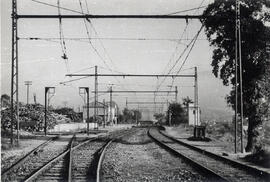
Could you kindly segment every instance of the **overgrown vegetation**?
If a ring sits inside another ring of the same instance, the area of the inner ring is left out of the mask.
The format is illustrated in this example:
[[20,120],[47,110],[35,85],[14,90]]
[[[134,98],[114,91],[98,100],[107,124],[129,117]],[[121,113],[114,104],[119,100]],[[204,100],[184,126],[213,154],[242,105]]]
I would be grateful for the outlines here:
[[167,117],[166,124],[169,125],[178,125],[182,123],[187,123],[188,121],[187,115],[186,111],[180,103],[170,103],[169,106],[167,113]]
[[64,107],[62,108],[54,109],[53,112],[63,115],[64,115],[68,118],[73,122],[81,122],[82,120],[82,116],[80,114],[75,112],[72,108]]
[[[20,125],[19,124],[20,129],[22,129],[26,131],[42,131],[44,128],[44,108],[43,106],[39,104],[35,104],[23,105],[21,103],[19,111],[19,115]],[[10,116],[11,116],[10,112],[10,108],[6,108],[6,109],[1,111],[1,129],[5,131],[9,131],[11,127],[11,120]],[[47,125],[48,129],[50,129],[54,127],[57,123],[57,121],[61,116],[50,111],[48,111],[47,118]],[[16,120],[13,124],[13,129],[17,129],[17,123]]]
[[166,115],[163,113],[156,113],[153,115],[155,119],[156,119],[159,124],[165,124],[166,122]]
[[[267,64],[266,41],[269,41],[270,36],[268,32],[269,28],[265,26],[265,22],[270,21],[267,17],[270,14],[263,10],[270,7],[269,1],[261,0],[242,0],[240,8],[241,12],[241,37],[243,76],[243,88],[244,110],[244,115],[248,120],[248,139],[246,147],[246,151],[256,152],[258,148],[263,148],[262,139],[263,141],[264,132],[262,128],[264,122],[269,122],[269,104],[270,100],[269,95],[269,78],[265,80],[265,76],[269,70],[267,68]],[[207,18],[201,20],[205,28],[206,34],[211,46],[215,48],[213,52],[212,60],[213,74],[222,79],[224,85],[233,85],[231,92],[227,97],[227,102],[235,110],[235,87],[236,83],[235,74],[235,11],[235,1],[216,0],[205,9],[204,14]],[[237,111],[241,111],[239,107]]]
[[119,123],[135,123],[135,122],[140,120],[142,118],[142,114],[141,111],[135,109],[131,109],[131,110],[127,108],[123,108],[125,109],[121,112],[123,113],[119,115]]
[[[25,105],[27,104],[20,103],[19,106],[19,128],[23,130],[32,132],[35,131],[43,131],[44,129],[44,106],[40,104],[31,104]],[[47,129],[52,129],[57,123],[62,122],[70,122],[73,116],[77,116],[77,112],[76,114],[72,109],[67,108],[63,108],[57,109],[57,113],[55,112],[50,108],[47,112]],[[13,127],[14,131],[17,127],[17,121],[15,120],[13,124],[11,123],[11,119],[10,98],[8,95],[5,94],[1,96],[1,130],[6,133],[9,133],[12,125]],[[71,119],[70,119],[65,116],[66,114],[69,118],[71,115]]]

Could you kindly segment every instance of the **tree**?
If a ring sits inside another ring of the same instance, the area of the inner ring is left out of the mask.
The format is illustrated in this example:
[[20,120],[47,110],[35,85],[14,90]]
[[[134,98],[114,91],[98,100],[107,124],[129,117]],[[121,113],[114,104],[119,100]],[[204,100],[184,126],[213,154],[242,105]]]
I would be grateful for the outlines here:
[[142,117],[142,113],[138,110],[134,109],[136,110],[131,110],[133,111],[133,115],[132,119],[136,121],[139,121]]
[[153,115],[156,120],[160,123],[164,122],[162,121],[165,120],[166,117],[164,113],[156,113]]
[[189,103],[193,103],[193,102],[188,96],[182,99],[183,101],[183,105],[187,108],[189,104]]
[[10,96],[6,94],[2,94],[4,95],[1,95],[1,107],[9,107],[10,105]]
[[65,107],[61,107],[63,108],[54,109],[53,111],[56,113],[64,115],[71,119],[74,122],[78,122],[82,121],[81,115],[80,114],[75,112],[73,108]]
[[123,110],[121,115],[118,116],[120,116],[119,118],[120,122],[125,123],[131,123],[137,121],[135,120],[139,121],[142,117],[142,115],[141,111],[134,109],[131,110],[127,108],[123,108],[125,109]]
[[167,122],[169,125],[169,114],[171,118],[171,124],[176,125],[177,125],[181,123],[186,123],[187,121],[187,119],[185,111],[181,104],[177,103],[171,103],[169,106],[168,111],[168,115],[167,113],[168,118]]
[[[257,147],[261,147],[260,137],[264,134],[260,131],[260,127],[265,119],[265,113],[267,109],[262,102],[267,96],[263,91],[263,87],[261,83],[264,77],[266,70],[266,34],[267,28],[265,25],[265,21],[267,21],[266,15],[262,9],[270,6],[265,0],[242,0],[240,8],[241,14],[241,37],[243,76],[243,89],[244,115],[248,120],[248,140],[246,148],[246,151],[253,151]],[[235,59],[235,1],[231,0],[216,0],[215,2],[209,5],[203,13],[207,18],[201,20],[201,21],[205,27],[206,34],[211,46],[215,47],[213,52],[212,61],[212,71],[215,76],[221,78],[224,85],[233,85],[231,92],[227,97],[227,102],[235,110],[235,85],[236,81],[235,76],[235,67],[234,63]]]

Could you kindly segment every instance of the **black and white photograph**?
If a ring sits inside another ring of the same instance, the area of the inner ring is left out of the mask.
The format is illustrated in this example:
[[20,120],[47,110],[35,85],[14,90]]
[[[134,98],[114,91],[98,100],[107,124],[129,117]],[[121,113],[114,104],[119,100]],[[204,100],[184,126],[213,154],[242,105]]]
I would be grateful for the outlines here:
[[0,64],[1,124],[1,176],[0,181],[5,182],[127,182],[270,182],[270,0],[1,0],[1,60]]

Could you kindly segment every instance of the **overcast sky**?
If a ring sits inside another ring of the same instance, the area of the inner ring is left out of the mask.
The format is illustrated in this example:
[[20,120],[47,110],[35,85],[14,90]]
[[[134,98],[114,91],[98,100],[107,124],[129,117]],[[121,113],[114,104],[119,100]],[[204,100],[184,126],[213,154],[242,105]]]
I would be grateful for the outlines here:
[[[88,78],[62,85],[58,83],[75,78],[64,77],[68,73],[94,73],[93,67],[97,64],[99,73],[159,74],[167,73],[201,27],[199,20],[194,20],[166,19],[162,20],[146,19],[94,19],[89,22],[84,23],[83,19],[62,19],[63,34],[65,39],[68,62],[60,58],[63,54],[59,39],[51,40],[28,40],[23,38],[37,37],[44,38],[59,38],[59,19],[20,19],[18,25],[19,39],[19,100],[26,103],[26,88],[24,81],[29,80],[33,82],[30,88],[30,102],[33,102],[33,92],[37,95],[38,102],[44,104],[44,86],[56,86],[56,94],[50,102],[55,106],[60,106],[64,104],[76,108],[84,103],[78,93],[78,86],[87,86],[94,91],[94,78]],[[200,34],[196,43],[180,73],[185,74],[195,73],[192,67],[197,66],[199,75],[199,100],[201,107],[222,110],[226,109],[225,97],[231,88],[222,86],[221,80],[215,78],[211,72],[211,61],[212,49],[207,41],[203,30]],[[212,1],[206,0],[146,0],[108,0],[104,1],[96,0],[87,0],[88,9],[85,0],[81,0],[84,12],[92,14],[167,14],[206,5]],[[11,1],[1,0],[1,53],[1,91],[10,95],[11,25]],[[99,90],[107,90],[110,83],[114,90],[154,90],[163,79],[149,78],[99,78]],[[29,0],[20,0],[18,4],[18,14],[58,14],[58,9]],[[174,80],[174,85],[178,86],[179,94],[179,99],[188,96],[193,98],[193,79],[187,78],[180,78]],[[122,108],[125,104],[126,97],[130,101],[153,101],[153,94],[121,95],[117,94],[114,99]],[[59,6],[81,12],[79,0],[61,0]],[[167,78],[162,85],[160,90],[169,90],[172,80]],[[176,73],[181,66],[187,54],[185,53],[171,73]],[[161,97],[156,97],[157,101],[173,100],[173,97],[165,95]],[[183,14],[201,14],[203,9],[180,13]],[[49,4],[57,5],[57,0],[40,0]],[[109,99],[109,94],[98,97],[100,101]],[[61,9],[61,14],[79,14]],[[93,47],[89,44],[86,27],[87,26]],[[81,40],[69,40],[76,37],[85,38]],[[179,40],[181,36],[183,40]]]

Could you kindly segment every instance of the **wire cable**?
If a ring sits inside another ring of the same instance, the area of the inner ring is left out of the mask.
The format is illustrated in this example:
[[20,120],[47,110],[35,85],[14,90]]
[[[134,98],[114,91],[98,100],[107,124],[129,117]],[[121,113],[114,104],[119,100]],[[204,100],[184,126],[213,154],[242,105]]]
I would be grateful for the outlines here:
[[[68,62],[67,51],[66,44],[65,42],[63,30],[62,21],[61,16],[59,19],[59,29],[60,43],[63,55],[62,57],[64,60],[68,74],[70,71],[68,63],[69,61]],[[57,0],[58,11],[58,15],[61,15],[61,12],[59,6],[60,8],[60,0]]]
[[[180,10],[180,11],[172,12],[173,13],[165,14],[165,15],[175,15],[175,14],[184,13],[184,12],[194,11],[195,10],[201,9],[207,7],[206,5],[205,6],[201,6],[201,5],[199,7],[196,8],[187,9],[187,10]],[[202,4],[202,3],[201,3]]]
[[[194,46],[196,42],[196,39],[199,35],[203,28],[203,25],[202,25],[198,33],[197,34],[197,35],[194,41],[193,42],[191,47],[184,60],[176,74],[178,75],[180,72],[182,68],[186,62]],[[171,89],[174,83],[175,79],[173,79],[171,85]]]

